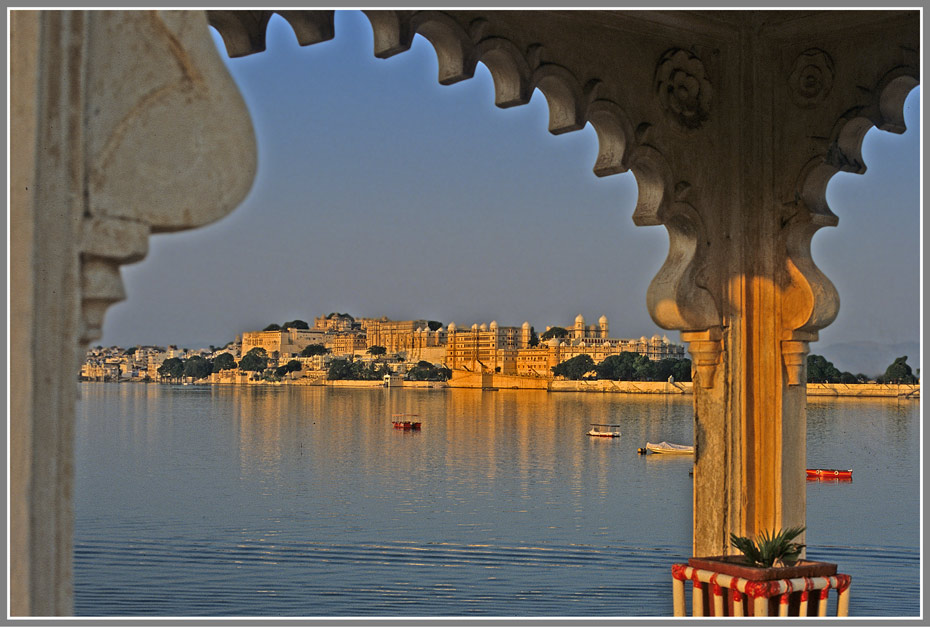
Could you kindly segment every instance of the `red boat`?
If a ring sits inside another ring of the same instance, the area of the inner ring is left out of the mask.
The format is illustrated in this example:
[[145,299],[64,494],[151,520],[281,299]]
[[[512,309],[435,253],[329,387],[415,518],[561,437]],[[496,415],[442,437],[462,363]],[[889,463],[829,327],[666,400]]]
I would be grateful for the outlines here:
[[852,470],[826,469],[806,469],[806,474],[808,479],[827,479],[852,480]]
[[409,420],[408,417],[418,417],[418,414],[394,414],[392,417],[392,424],[395,429],[410,430],[421,430],[421,421]]

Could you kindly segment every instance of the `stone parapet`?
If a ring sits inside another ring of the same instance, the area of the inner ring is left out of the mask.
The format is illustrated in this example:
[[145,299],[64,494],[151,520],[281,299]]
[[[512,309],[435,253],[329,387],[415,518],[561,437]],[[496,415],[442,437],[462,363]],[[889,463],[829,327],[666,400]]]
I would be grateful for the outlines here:
[[807,383],[807,396],[862,397],[897,397],[920,398],[920,385],[866,384],[829,384]]
[[692,382],[677,382],[673,383],[646,381],[621,381],[603,380],[581,381],[562,381],[556,380],[551,383],[550,390],[554,392],[569,392],[573,391],[613,393],[652,394],[693,394]]

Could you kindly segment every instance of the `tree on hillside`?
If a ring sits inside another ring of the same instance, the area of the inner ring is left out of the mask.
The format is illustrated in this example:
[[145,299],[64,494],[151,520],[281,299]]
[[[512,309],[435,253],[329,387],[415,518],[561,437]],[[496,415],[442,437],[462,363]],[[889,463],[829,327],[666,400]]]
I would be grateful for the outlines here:
[[679,360],[675,358],[664,358],[655,362],[654,361],[655,369],[655,381],[667,381],[671,377],[675,378],[674,371]]
[[554,338],[566,338],[569,334],[568,330],[562,327],[554,326],[556,327],[552,327],[541,335],[540,338],[543,342],[544,341]]
[[362,380],[379,380],[392,372],[386,364],[376,365],[372,363],[365,365],[361,362],[354,362],[352,365],[352,378]]
[[275,323],[272,323],[263,329],[263,331],[277,331],[281,330],[281,326]]
[[254,347],[240,360],[239,369],[242,371],[248,371],[259,372],[264,370],[267,366],[268,359],[267,352],[262,347]]
[[180,379],[184,372],[184,364],[180,358],[173,357],[165,360],[157,371],[161,378],[171,380],[180,380]]
[[306,330],[310,328],[308,323],[300,319],[286,322],[281,326],[282,330],[286,330],[292,328],[297,329],[301,329]]
[[212,365],[213,372],[219,372],[223,370],[234,369],[238,366],[231,353],[225,352],[216,356],[213,362],[213,367]]
[[420,360],[417,365],[409,370],[406,375],[406,379],[417,381],[443,381],[448,380],[451,376],[451,371],[447,368],[434,365],[426,360]]
[[684,382],[688,382],[692,381],[692,363],[690,359],[686,358],[678,359],[676,364],[673,368],[672,375],[675,381]]
[[290,360],[287,364],[277,367],[274,372],[275,376],[279,379],[292,372],[299,371],[303,368],[298,360]]
[[859,383],[857,376],[852,374],[849,372],[842,372],[839,378],[839,383],[848,384],[854,384]]
[[554,376],[561,376],[571,380],[579,380],[587,373],[595,369],[595,365],[590,355],[582,354],[565,361],[552,368]]
[[647,355],[637,354],[633,364],[634,374],[634,380],[639,381],[654,381],[658,379],[658,371],[656,363],[648,358]]
[[347,359],[333,359],[329,364],[327,372],[327,378],[331,380],[341,380],[351,378],[352,371],[351,364]]
[[879,383],[900,384],[912,384],[917,383],[917,379],[914,375],[911,368],[907,363],[907,356],[903,356],[895,359],[893,363],[889,365],[885,372],[879,379]]
[[633,365],[635,360],[636,354],[632,352],[623,352],[617,355],[611,355],[606,358],[595,367],[598,379],[611,380],[633,380],[633,376],[634,370]]
[[300,356],[305,357],[312,357],[318,355],[323,355],[329,353],[329,349],[328,349],[322,344],[309,344],[301,351]]
[[184,362],[183,377],[191,377],[196,380],[202,379],[208,376],[212,371],[212,365],[208,360],[201,356],[195,355]]
[[429,330],[431,331],[435,331],[443,326],[441,322],[432,320],[431,320],[427,322]]
[[809,354],[807,361],[807,383],[834,383],[839,382],[842,373],[830,362],[822,356],[814,354]]
[[326,316],[327,321],[338,317],[341,318],[345,318],[350,320],[354,323],[354,317],[347,313],[332,312]]
[[530,332],[529,347],[538,347],[540,339],[533,326],[530,326]]
[[387,351],[385,347],[377,345],[373,345],[367,349],[367,353],[368,353],[374,356],[380,356],[386,354]]

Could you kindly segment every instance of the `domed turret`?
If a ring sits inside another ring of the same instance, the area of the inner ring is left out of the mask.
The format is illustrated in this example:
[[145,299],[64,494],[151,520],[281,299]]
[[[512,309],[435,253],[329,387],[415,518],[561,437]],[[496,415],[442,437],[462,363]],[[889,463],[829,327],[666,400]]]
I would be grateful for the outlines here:
[[599,319],[598,321],[601,325],[609,323],[607,318],[606,315],[602,315]]
[[584,337],[585,329],[584,322],[584,318],[580,313],[575,319],[574,323],[573,332],[573,336],[576,340]]
[[525,321],[522,325],[521,329],[526,329],[526,330],[530,329],[530,325],[528,321]]
[[455,332],[457,327],[455,323],[454,322],[450,322],[448,326],[448,332],[451,333]]
[[490,324],[490,330],[492,330],[493,331],[498,329],[498,324],[496,321],[492,321]]
[[472,327],[471,325],[471,330],[474,331],[478,331],[479,328],[477,323],[473,323]]
[[480,331],[487,331],[488,329],[488,328],[486,323],[482,323],[479,328]]
[[548,340],[547,343],[549,347],[554,348],[559,347],[562,343],[560,339],[555,337]]

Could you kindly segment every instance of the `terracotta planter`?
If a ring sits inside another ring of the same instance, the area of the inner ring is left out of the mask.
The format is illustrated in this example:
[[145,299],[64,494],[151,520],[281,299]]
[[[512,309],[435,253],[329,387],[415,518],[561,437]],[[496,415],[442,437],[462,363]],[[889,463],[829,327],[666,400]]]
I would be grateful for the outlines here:
[[[837,565],[832,563],[802,560],[791,566],[767,568],[745,565],[743,556],[690,557],[687,570],[683,564],[673,568],[673,576],[680,581],[690,578],[693,584],[692,604],[696,612],[700,607],[700,614],[712,616],[753,616],[757,615],[824,616],[829,588],[834,588],[844,594],[849,586],[849,576],[837,574]],[[704,571],[701,582],[697,571]],[[731,576],[743,581],[731,580]]]

